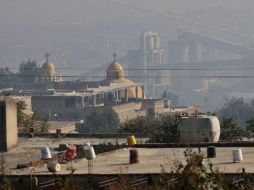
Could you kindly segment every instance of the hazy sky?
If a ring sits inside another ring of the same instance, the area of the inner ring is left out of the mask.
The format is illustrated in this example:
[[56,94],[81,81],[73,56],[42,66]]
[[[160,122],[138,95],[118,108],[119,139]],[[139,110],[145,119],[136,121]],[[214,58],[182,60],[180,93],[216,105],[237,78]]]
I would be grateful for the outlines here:
[[[71,63],[78,65],[81,59],[87,59],[87,62],[95,61],[99,62],[105,59],[111,58],[111,54],[115,46],[124,52],[129,48],[131,48],[130,44],[134,44],[143,30],[152,30],[164,33],[164,35],[176,30],[172,25],[166,25],[162,18],[141,12],[109,3],[104,0],[4,0],[0,0],[0,65],[18,64],[19,60],[29,57],[43,59],[44,52],[48,50],[52,52],[58,62],[62,61],[65,58],[59,58],[64,54],[68,59],[65,64]],[[197,18],[200,11],[209,15],[209,21],[204,17],[200,15],[200,21],[213,25],[214,23],[231,28],[234,30],[238,27],[248,32],[252,32],[252,27],[244,28],[252,23],[253,17],[246,19],[246,24],[242,21],[237,23],[234,22],[241,12],[253,14],[254,0],[134,0],[125,0],[124,2],[137,5],[146,8],[160,10],[163,12],[169,12],[183,17],[192,14]],[[96,50],[102,56],[100,61],[97,55],[92,53],[87,54],[86,47],[89,51]],[[213,15],[214,10],[221,10],[219,15]],[[105,47],[111,47],[106,52]],[[146,18],[151,18],[148,23]],[[239,24],[245,24],[243,28]],[[225,24],[222,17],[225,17]],[[84,56],[79,57],[83,52]],[[102,57],[107,54],[109,57]],[[245,19],[242,15],[244,22]]]
[[[26,0],[0,0],[0,22],[1,30],[3,30],[3,26],[12,28],[19,27],[15,29],[21,29],[26,26],[55,24],[63,22],[87,24],[105,22],[110,22],[117,18],[121,17],[123,19],[138,19],[139,15],[141,17],[147,15],[133,10],[108,3],[103,0]],[[222,7],[230,9],[235,9],[239,10],[242,9],[246,11],[252,11],[254,4],[254,0],[155,0],[126,0],[123,2],[140,5],[142,7],[158,9],[163,11],[167,11],[169,10],[176,14],[182,14],[182,12],[200,9],[205,9],[213,7]]]

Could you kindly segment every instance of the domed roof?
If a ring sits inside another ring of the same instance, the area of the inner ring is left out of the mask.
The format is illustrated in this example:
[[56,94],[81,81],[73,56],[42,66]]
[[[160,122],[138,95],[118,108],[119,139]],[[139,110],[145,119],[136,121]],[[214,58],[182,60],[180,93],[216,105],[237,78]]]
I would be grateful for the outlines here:
[[124,70],[121,64],[116,61],[116,54],[114,54],[114,60],[109,66],[107,69],[107,80],[111,81],[118,80],[125,80],[125,75]]
[[42,68],[49,70],[54,70],[55,68],[54,64],[51,62],[45,62],[42,66]]
[[42,65],[41,70],[41,77],[43,78],[50,79],[48,80],[53,81],[55,76],[55,65],[51,62],[50,62],[48,58],[49,56],[49,55],[47,52],[45,56],[47,58],[46,62]]
[[121,64],[117,62],[114,62],[110,64],[107,70],[121,71],[125,71],[124,70]]

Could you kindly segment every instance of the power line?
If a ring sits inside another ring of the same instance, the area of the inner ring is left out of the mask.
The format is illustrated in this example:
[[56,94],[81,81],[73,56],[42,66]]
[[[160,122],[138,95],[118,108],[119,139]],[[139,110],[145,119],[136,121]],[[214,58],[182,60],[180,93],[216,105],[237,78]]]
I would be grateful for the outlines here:
[[[222,70],[223,71],[228,70],[232,71],[237,70],[235,71],[242,70],[253,70],[254,68],[254,67],[240,67],[236,68],[162,68],[164,69],[156,68],[152,68],[142,69],[144,68],[136,69],[123,69],[126,71],[207,71],[218,71]],[[89,70],[91,69],[95,71],[108,71],[108,69],[97,69],[78,67],[58,67],[54,69],[57,70]],[[20,68],[16,68],[12,67],[8,69],[16,70]],[[23,68],[25,69],[20,69],[23,70],[28,70],[31,68]],[[39,67],[38,69],[40,69]]]
[[[219,78],[236,79],[243,79],[254,78],[254,75],[244,75],[246,76],[238,75],[186,75],[182,76],[178,75],[171,75],[170,78]],[[100,78],[104,79],[107,77],[102,75],[98,76],[91,76],[73,75],[62,75],[61,78]],[[29,78],[36,77],[33,75],[0,75],[0,77],[17,78]],[[124,76],[127,78],[163,78],[160,76],[152,76],[148,75],[146,76],[134,75],[130,75],[128,76]],[[44,76],[46,75],[40,76],[41,75],[37,75],[35,76],[39,78],[41,77],[50,78],[50,76]]]
[[125,2],[117,0],[103,0],[109,3],[118,5],[124,7],[130,8],[139,11],[144,12],[155,15],[159,15],[159,16],[180,22],[187,24],[196,25],[196,26],[210,30],[226,33],[229,33],[233,35],[239,36],[245,38],[254,39],[254,37],[250,35],[237,32],[229,30],[225,28],[220,28],[211,26],[190,20],[182,18],[182,17],[171,15],[173,14],[168,14],[155,10],[148,9],[134,5],[125,3]]

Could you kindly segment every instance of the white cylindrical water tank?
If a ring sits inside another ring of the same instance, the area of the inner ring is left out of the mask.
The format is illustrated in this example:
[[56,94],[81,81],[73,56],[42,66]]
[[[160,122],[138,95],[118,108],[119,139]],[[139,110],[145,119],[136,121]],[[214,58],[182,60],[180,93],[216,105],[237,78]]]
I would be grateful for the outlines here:
[[218,142],[220,134],[220,123],[217,117],[215,116],[210,116],[202,115],[204,116],[190,117],[183,117],[181,118],[177,128],[178,128],[179,138],[180,136],[180,142],[188,143],[197,142]]
[[239,162],[243,161],[243,157],[241,148],[240,148],[236,150],[232,150],[233,160],[233,162]]
[[46,147],[41,149],[42,159],[48,159],[52,158],[51,153],[49,147]]
[[49,162],[47,166],[48,170],[51,172],[59,172],[61,170],[61,166],[58,162],[54,161],[50,162]]
[[85,146],[84,145],[84,150],[85,158],[88,160],[92,160],[96,158],[96,156],[93,146],[89,145]]

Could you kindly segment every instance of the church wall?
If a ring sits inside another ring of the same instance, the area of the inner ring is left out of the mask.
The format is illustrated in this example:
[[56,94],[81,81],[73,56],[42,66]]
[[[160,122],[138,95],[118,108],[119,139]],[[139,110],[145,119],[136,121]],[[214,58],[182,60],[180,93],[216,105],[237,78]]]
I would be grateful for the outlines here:
[[45,118],[50,115],[61,111],[64,109],[64,97],[56,97],[50,96],[51,97],[40,96],[33,96],[32,99],[32,110],[37,113],[35,114],[40,118]]
[[146,116],[146,112],[145,111],[141,109],[142,103],[140,102],[132,102],[128,103],[119,105],[113,106],[113,109],[116,111],[121,122],[123,122],[127,120],[135,118],[139,116]]

